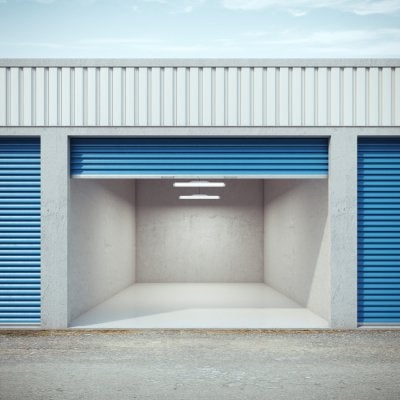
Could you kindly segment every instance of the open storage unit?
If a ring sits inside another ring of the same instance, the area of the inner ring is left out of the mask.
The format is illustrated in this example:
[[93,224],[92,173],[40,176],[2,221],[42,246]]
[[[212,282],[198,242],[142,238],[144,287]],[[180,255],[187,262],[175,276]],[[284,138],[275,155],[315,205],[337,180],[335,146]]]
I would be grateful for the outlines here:
[[328,208],[328,142],[324,139],[74,139],[71,144],[71,172],[70,202],[69,318],[73,327],[113,328],[320,328],[329,326],[330,312],[330,286]]

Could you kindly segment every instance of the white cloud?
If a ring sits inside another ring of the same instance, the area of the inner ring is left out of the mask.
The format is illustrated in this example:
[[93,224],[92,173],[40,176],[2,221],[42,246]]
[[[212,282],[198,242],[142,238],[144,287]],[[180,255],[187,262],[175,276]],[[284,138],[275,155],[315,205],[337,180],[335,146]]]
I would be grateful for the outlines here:
[[400,29],[378,29],[373,31],[358,29],[349,30],[305,32],[294,29],[278,32],[271,28],[271,30],[249,32],[241,34],[216,37],[213,41],[201,40],[189,42],[183,37],[178,40],[169,40],[163,37],[110,37],[88,38],[61,44],[50,42],[0,42],[0,50],[9,57],[17,47],[19,53],[32,54],[42,57],[54,56],[73,57],[81,56],[90,57],[161,57],[165,56],[172,57],[259,57],[295,58],[313,57],[398,57],[400,53]]
[[365,30],[361,29],[332,31],[300,32],[297,30],[288,30],[280,32],[270,31],[259,32],[261,31],[248,32],[235,40],[244,47],[246,46],[257,50],[260,54],[263,48],[265,52],[272,52],[278,56],[289,57],[293,56],[300,57],[396,57],[400,56],[400,28],[398,29],[387,29]]
[[98,38],[91,38],[79,40],[77,43],[79,45],[92,45],[97,46],[108,45],[131,46],[152,45],[156,45],[161,44],[160,40],[148,38],[132,37],[134,38],[126,37],[128,38],[120,37],[100,37]]
[[239,10],[248,11],[266,9],[283,9],[296,16],[300,16],[311,10],[316,9],[327,8],[341,11],[350,12],[360,15],[381,14],[394,14],[400,12],[400,0],[323,0],[319,1],[311,0],[222,0],[222,5],[226,8],[232,10]]
[[287,11],[291,14],[296,17],[300,17],[306,15],[307,13],[307,11],[294,9],[288,9]]
[[203,5],[206,1],[207,0],[181,0],[174,2],[175,3],[171,2],[171,6],[173,4],[173,9],[170,13],[177,14],[187,14],[192,12],[197,8]]
[[65,47],[63,44],[48,42],[7,42],[9,41],[1,42],[0,40],[0,46],[11,47],[21,47],[30,48],[34,47],[38,48],[59,49]]
[[26,1],[34,3],[43,4],[45,5],[54,3],[55,2],[57,1],[55,0],[24,0]]
[[250,37],[249,42],[264,44],[295,45],[310,45],[317,46],[321,45],[334,46],[345,43],[349,45],[354,44],[361,46],[367,43],[379,41],[383,42],[389,39],[395,41],[399,41],[400,46],[400,29],[383,29],[369,30],[355,29],[353,30],[327,31],[319,31],[308,33],[302,33],[296,30],[289,30],[283,31],[277,34],[275,31],[253,32],[246,32],[242,37]]

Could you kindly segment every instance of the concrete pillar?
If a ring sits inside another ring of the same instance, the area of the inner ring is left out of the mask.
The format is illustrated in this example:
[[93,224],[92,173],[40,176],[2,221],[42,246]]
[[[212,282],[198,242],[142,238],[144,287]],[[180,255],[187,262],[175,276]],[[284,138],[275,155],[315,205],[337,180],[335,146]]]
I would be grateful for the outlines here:
[[330,257],[331,275],[331,328],[355,328],[357,324],[357,134],[347,133],[339,130],[330,137],[329,192],[329,211],[331,231],[331,253]]
[[67,132],[48,131],[41,135],[41,190],[42,246],[41,250],[42,312],[42,327],[47,329],[66,328],[68,323],[68,304],[67,300],[68,286],[68,215],[69,173],[68,158],[69,150]]

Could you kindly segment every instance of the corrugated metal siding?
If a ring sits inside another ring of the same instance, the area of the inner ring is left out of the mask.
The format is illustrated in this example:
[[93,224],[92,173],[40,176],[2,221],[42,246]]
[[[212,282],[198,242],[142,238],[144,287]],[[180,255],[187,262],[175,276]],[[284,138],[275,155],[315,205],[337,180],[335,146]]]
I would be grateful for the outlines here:
[[39,139],[0,139],[0,323],[12,324],[17,323],[40,323],[40,144]]
[[7,126],[400,126],[400,67],[252,67],[22,67],[0,68],[0,125]]
[[218,139],[188,138],[182,139],[164,138],[146,139],[142,138],[116,139],[82,139],[76,138],[71,140],[71,175],[80,177],[93,176],[132,175],[130,176],[147,175],[161,176],[190,175],[215,176],[284,175],[300,175],[323,176],[328,174],[328,139]]
[[359,143],[358,166],[358,202],[359,206],[358,217],[358,319],[360,323],[400,323],[400,138],[395,139],[361,139]]

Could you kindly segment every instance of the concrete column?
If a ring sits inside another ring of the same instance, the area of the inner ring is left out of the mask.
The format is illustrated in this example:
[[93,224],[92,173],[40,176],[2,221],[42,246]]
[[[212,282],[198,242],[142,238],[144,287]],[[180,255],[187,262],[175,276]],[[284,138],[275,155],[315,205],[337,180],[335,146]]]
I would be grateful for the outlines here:
[[68,285],[67,273],[68,269],[68,203],[69,188],[68,135],[64,132],[50,131],[41,135],[41,190],[42,246],[41,250],[42,308],[42,327],[47,329],[66,328],[68,323],[67,301]]
[[329,211],[331,231],[331,253],[330,257],[331,275],[331,328],[355,328],[357,324],[357,135],[352,133],[346,133],[339,130],[331,136],[330,145],[329,190]]

